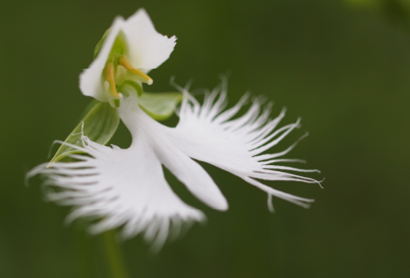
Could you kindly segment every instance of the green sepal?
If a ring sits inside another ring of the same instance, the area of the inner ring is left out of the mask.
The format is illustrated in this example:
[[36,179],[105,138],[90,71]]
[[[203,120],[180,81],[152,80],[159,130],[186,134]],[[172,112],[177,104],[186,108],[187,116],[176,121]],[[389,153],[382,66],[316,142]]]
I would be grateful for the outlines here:
[[97,44],[94,50],[94,60],[97,57],[100,51],[105,40],[107,35],[108,35],[110,29],[111,28],[107,29],[100,40]]
[[181,102],[183,98],[183,94],[179,92],[163,93],[150,93],[144,92],[138,99],[140,107],[149,115],[156,120],[165,120],[172,116],[175,110],[175,107]]
[[[63,143],[67,143],[78,146],[83,147],[81,139],[81,135],[87,136],[92,141],[104,145],[108,143],[108,142],[114,134],[119,124],[120,118],[117,110],[113,108],[106,102],[100,102],[95,100],[87,106],[85,114],[81,121],[69,135]],[[48,166],[53,163],[67,157],[67,155],[75,153],[82,153],[64,144],[62,144],[50,162]]]
[[[127,45],[124,34],[120,32],[115,40],[111,49],[110,54],[107,60],[118,62],[118,57],[127,53]],[[105,31],[105,32],[100,40],[94,49],[94,59],[97,57],[100,52],[106,38],[110,30],[110,28]]]

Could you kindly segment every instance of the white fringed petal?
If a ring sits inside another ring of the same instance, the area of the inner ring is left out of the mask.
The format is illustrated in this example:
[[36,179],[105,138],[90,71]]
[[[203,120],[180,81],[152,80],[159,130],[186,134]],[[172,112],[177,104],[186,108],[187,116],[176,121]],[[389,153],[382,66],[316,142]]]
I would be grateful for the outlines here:
[[145,240],[150,241],[155,240],[155,245],[162,245],[171,229],[178,229],[180,224],[187,221],[200,221],[205,218],[202,212],[184,203],[171,189],[165,179],[161,163],[157,156],[157,151],[151,145],[149,136],[142,133],[134,141],[132,146],[128,149],[121,149],[115,146],[111,148],[90,141],[87,137],[83,138],[84,148],[77,148],[90,156],[72,155],[80,161],[71,163],[56,162],[49,168],[41,165],[31,171],[29,175],[45,174],[47,178],[46,184],[55,186],[64,189],[63,191],[49,192],[47,198],[62,205],[75,206],[74,212],[67,219],[72,220],[79,217],[93,217],[101,220],[90,228],[90,232],[97,233],[124,225],[123,234],[127,239],[145,230]]
[[[171,131],[170,135],[175,145],[183,152],[192,158],[209,163],[234,174],[267,193],[270,199],[274,196],[284,199],[307,208],[313,200],[299,197],[276,190],[263,184],[255,179],[275,181],[295,181],[307,183],[316,183],[320,185],[320,182],[312,178],[286,172],[284,171],[305,172],[320,172],[317,170],[306,170],[290,167],[277,165],[278,162],[300,162],[300,160],[274,159],[284,156],[295,146],[297,142],[282,152],[271,154],[261,154],[277,144],[293,130],[300,127],[300,121],[275,129],[286,113],[284,109],[274,120],[269,119],[272,104],[268,104],[263,108],[261,99],[254,99],[251,106],[243,116],[233,119],[250,97],[246,94],[235,106],[224,111],[227,104],[226,81],[206,95],[202,105],[190,95],[187,90],[180,88],[185,96],[179,112],[180,121],[175,129]],[[268,208],[273,209],[270,203]]]
[[89,68],[85,69],[80,75],[80,89],[84,95],[93,97],[100,101],[107,102],[107,98],[104,92],[105,90],[102,76],[110,53],[117,36],[122,32],[126,41],[128,51],[127,56],[134,68],[142,70],[146,73],[152,69],[155,69],[168,59],[173,50],[176,43],[176,36],[169,38],[159,33],[155,29],[153,23],[144,9],[140,9],[125,21],[121,16],[116,18],[110,28],[109,32],[97,57],[91,64]]
[[122,149],[116,146],[108,147],[90,141],[87,137],[83,137],[83,147],[71,146],[88,155],[71,155],[78,162],[57,162],[52,164],[50,168],[46,168],[46,164],[38,166],[29,173],[28,177],[43,173],[47,177],[45,184],[64,189],[54,192],[49,192],[47,196],[50,200],[63,205],[75,206],[74,212],[67,218],[71,220],[80,217],[93,217],[101,220],[90,228],[91,232],[96,233],[122,226],[124,237],[130,237],[145,231],[145,240],[154,242],[156,246],[162,246],[171,230],[179,230],[181,224],[188,221],[200,221],[205,218],[202,212],[186,204],[174,193],[165,180],[162,165],[166,167],[198,198],[211,207],[220,210],[226,210],[228,205],[226,200],[212,179],[200,165],[176,148],[168,138],[168,128],[151,119],[137,104],[137,97],[132,96],[125,100],[119,111],[122,119],[129,129],[133,137],[132,145],[127,149]]

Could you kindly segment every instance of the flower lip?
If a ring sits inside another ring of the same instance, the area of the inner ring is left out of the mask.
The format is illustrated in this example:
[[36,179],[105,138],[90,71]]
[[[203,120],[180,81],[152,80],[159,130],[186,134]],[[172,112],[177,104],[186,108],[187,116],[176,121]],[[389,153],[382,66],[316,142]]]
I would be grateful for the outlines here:
[[113,145],[111,148],[94,142],[82,135],[83,146],[66,144],[86,154],[82,155],[72,154],[76,162],[55,162],[48,168],[43,164],[30,171],[27,178],[38,174],[45,174],[47,178],[45,184],[54,186],[63,190],[51,191],[47,194],[48,199],[63,205],[73,205],[75,209],[68,219],[80,217],[94,217],[102,219],[90,228],[91,232],[96,233],[122,226],[124,237],[131,237],[143,232],[149,241],[154,240],[155,246],[162,246],[173,228],[180,229],[181,223],[205,219],[203,213],[183,202],[172,190],[165,179],[163,167],[167,168],[197,198],[214,209],[227,210],[228,202],[210,175],[195,160],[208,163],[235,175],[257,188],[267,193],[269,211],[274,211],[272,200],[273,196],[283,199],[306,208],[312,203],[312,199],[295,196],[268,186],[260,181],[293,181],[320,185],[321,181],[298,174],[320,172],[314,169],[302,169],[281,165],[282,162],[304,162],[297,159],[281,158],[294,148],[299,140],[284,150],[272,153],[264,153],[278,144],[291,132],[300,126],[300,120],[277,129],[285,114],[284,110],[274,119],[270,118],[271,104],[264,105],[261,99],[255,98],[245,114],[235,117],[249,99],[249,95],[245,95],[238,103],[229,109],[225,109],[227,98],[226,84],[222,83],[219,87],[208,93],[201,105],[185,88],[179,88],[185,95],[178,114],[180,123],[172,129],[153,120],[138,105],[139,98],[135,95],[124,96],[123,105],[117,110],[120,117],[132,135],[132,142],[130,148],[122,149]]
[[[124,81],[129,79],[140,84],[144,82],[150,85],[154,81],[146,74],[152,69],[156,68],[168,59],[175,46],[176,36],[169,37],[159,34],[155,29],[153,23],[144,9],[140,9],[125,21],[121,16],[115,19],[103,41],[102,46],[97,56],[90,66],[81,73],[80,78],[80,89],[84,95],[93,97],[100,101],[112,103],[112,98],[117,99],[114,87],[115,85],[122,86],[118,82]],[[114,68],[115,82],[111,82],[107,80],[105,72],[107,63],[113,62]],[[118,44],[119,42],[121,53],[116,53]],[[119,68],[123,68],[122,72]]]

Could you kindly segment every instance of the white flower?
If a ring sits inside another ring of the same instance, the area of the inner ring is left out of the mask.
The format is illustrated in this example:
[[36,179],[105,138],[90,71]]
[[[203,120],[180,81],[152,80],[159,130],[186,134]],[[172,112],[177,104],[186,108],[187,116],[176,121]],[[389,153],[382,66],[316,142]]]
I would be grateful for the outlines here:
[[180,121],[175,128],[166,127],[152,119],[137,105],[138,97],[134,95],[125,98],[119,110],[121,118],[132,134],[132,145],[127,149],[122,149],[116,146],[108,147],[90,141],[87,137],[83,137],[83,147],[72,146],[88,155],[70,155],[79,161],[70,163],[56,162],[49,168],[41,165],[31,171],[30,175],[45,174],[47,178],[46,183],[65,190],[48,193],[48,198],[62,205],[68,205],[76,207],[68,219],[80,217],[94,217],[102,220],[91,227],[91,232],[96,233],[122,226],[123,237],[130,237],[144,231],[146,240],[155,242],[155,246],[162,246],[170,232],[175,233],[184,221],[201,221],[204,217],[202,212],[184,203],[172,190],[165,180],[162,165],[169,169],[188,189],[195,196],[209,206],[218,210],[226,210],[228,206],[226,199],[207,173],[194,159],[209,163],[234,174],[268,194],[268,203],[271,210],[271,197],[276,196],[307,208],[313,200],[299,197],[272,188],[256,180],[285,181],[295,181],[321,184],[317,180],[287,172],[319,172],[315,170],[305,170],[277,165],[281,162],[300,162],[300,160],[283,158],[297,143],[278,153],[262,154],[277,144],[294,129],[299,127],[299,120],[295,123],[275,129],[284,116],[284,110],[273,120],[269,119],[271,105],[266,105],[263,112],[260,100],[255,99],[246,114],[233,120],[248,98],[247,94],[233,107],[224,111],[226,104],[226,88],[220,86],[207,95],[202,105],[184,90],[185,97],[179,112]]
[[175,46],[176,36],[169,38],[160,34],[156,31],[148,15],[144,9],[140,9],[136,13],[126,20],[121,17],[117,17],[103,39],[103,43],[96,58],[89,67],[80,76],[80,89],[84,95],[93,97],[102,102],[109,102],[114,106],[118,107],[121,96],[117,90],[128,85],[132,82],[139,83],[144,82],[150,85],[153,81],[150,77],[146,75],[149,71],[156,68],[168,59]]
[[[58,162],[40,165],[29,172],[28,177],[43,173],[46,178],[45,184],[58,189],[47,192],[48,199],[63,205],[75,206],[68,219],[72,220],[79,217],[90,217],[96,220],[90,228],[91,232],[96,233],[122,226],[123,236],[127,238],[145,232],[145,240],[155,242],[155,246],[161,247],[170,234],[178,234],[183,223],[202,220],[206,217],[201,211],[186,204],[174,193],[165,179],[162,165],[171,171],[187,188],[193,195],[212,208],[223,211],[228,209],[228,203],[220,190],[210,176],[195,160],[206,162],[231,173],[267,193],[269,210],[274,210],[270,199],[275,196],[307,208],[313,200],[299,197],[277,190],[264,184],[258,180],[279,181],[295,181],[321,184],[317,180],[289,172],[319,172],[315,170],[305,170],[279,165],[283,162],[301,162],[301,160],[281,158],[293,149],[297,142],[279,153],[265,154],[269,149],[276,145],[292,131],[300,126],[299,120],[295,123],[277,128],[285,113],[284,109],[275,119],[270,120],[271,104],[264,105],[260,99],[253,99],[250,107],[244,115],[237,117],[238,113],[248,101],[250,95],[245,95],[234,107],[225,110],[227,103],[226,81],[206,95],[201,105],[186,89],[178,87],[185,97],[178,112],[179,122],[175,128],[164,126],[151,118],[138,105],[138,94],[126,88],[131,83],[151,80],[144,74],[158,66],[168,58],[175,44],[175,36],[169,39],[157,33],[144,10],[140,10],[126,21],[120,18],[115,20],[106,37],[95,61],[80,76],[80,87],[83,93],[102,101],[108,101],[118,108],[119,116],[132,134],[132,144],[127,150],[114,146],[109,147],[98,144],[82,136],[83,146],[68,145],[84,154],[70,154],[77,162]],[[117,87],[124,89],[124,97],[112,89]],[[124,57],[131,63],[132,68],[124,61]]]

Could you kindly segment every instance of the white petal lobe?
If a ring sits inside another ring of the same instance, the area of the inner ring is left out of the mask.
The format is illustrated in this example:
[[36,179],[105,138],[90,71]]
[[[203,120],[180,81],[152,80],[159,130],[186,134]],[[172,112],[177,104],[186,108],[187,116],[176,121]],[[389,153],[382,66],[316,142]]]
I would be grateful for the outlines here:
[[189,191],[206,204],[215,209],[222,210],[226,210],[228,207],[227,201],[217,186],[209,175],[200,165],[178,149],[171,141],[168,135],[170,129],[158,123],[151,118],[136,105],[137,99],[130,97],[119,110],[121,118],[130,131],[134,139],[139,137],[141,133],[146,133],[149,138],[150,143],[161,163],[166,167],[186,186]]
[[162,245],[168,234],[170,225],[188,221],[199,221],[205,218],[202,212],[185,204],[171,189],[165,179],[161,164],[155,151],[150,144],[148,137],[142,132],[133,142],[132,146],[128,149],[111,148],[94,143],[83,137],[86,152],[91,157],[81,156],[81,161],[69,163],[55,162],[51,168],[46,168],[42,165],[32,171],[30,175],[37,174],[46,174],[48,183],[66,190],[61,192],[52,192],[48,194],[49,199],[64,205],[76,206],[70,218],[85,217],[95,217],[102,220],[90,228],[92,232],[97,233],[124,225],[123,233],[126,237],[133,236],[145,230],[145,237],[147,241],[153,241],[158,245]]
[[144,9],[140,9],[133,15],[127,19],[123,27],[124,32],[130,49],[129,58],[134,67],[144,70],[146,72],[156,68],[168,59],[173,50],[176,43],[176,36],[169,38],[157,32],[150,18]]
[[80,90],[84,95],[93,97],[99,101],[106,102],[107,98],[104,92],[105,92],[102,77],[103,72],[107,62],[108,57],[111,51],[113,45],[119,33],[123,27],[124,23],[124,19],[121,17],[117,17],[111,26],[108,34],[98,55],[95,60],[91,63],[90,67],[84,70],[80,75]]
[[210,176],[198,163],[194,161],[171,144],[163,144],[161,147],[162,151],[159,155],[162,162],[181,182],[185,184],[189,191],[206,204],[211,207],[218,210],[228,210],[228,204],[225,198]]
[[247,101],[249,95],[245,95],[233,108],[222,111],[226,106],[226,85],[223,81],[221,85],[206,95],[202,107],[184,88],[178,88],[184,93],[185,97],[179,112],[180,120],[176,128],[170,131],[170,136],[175,144],[182,152],[195,159],[209,163],[234,174],[271,195],[290,201],[303,206],[312,201],[275,190],[254,179],[277,181],[295,181],[307,183],[316,183],[320,185],[319,181],[311,178],[289,173],[285,171],[304,172],[319,172],[315,170],[305,170],[291,167],[271,165],[276,162],[298,162],[298,160],[283,160],[273,159],[287,154],[295,145],[294,144],[284,151],[278,153],[268,154],[262,154],[279,143],[293,130],[300,127],[300,121],[275,129],[286,113],[284,109],[277,118],[270,120],[271,104],[267,105],[263,108],[261,99],[253,99],[251,106],[245,114],[232,120]]

